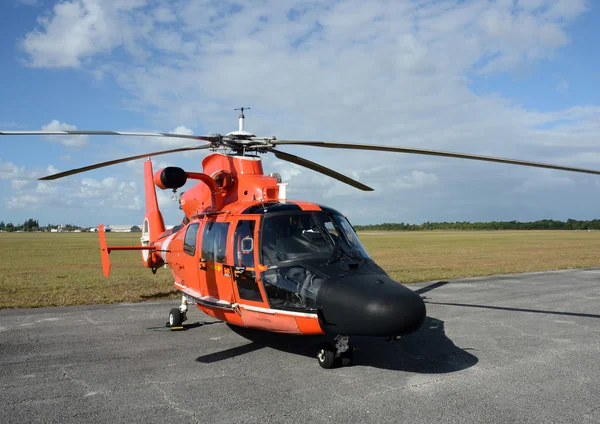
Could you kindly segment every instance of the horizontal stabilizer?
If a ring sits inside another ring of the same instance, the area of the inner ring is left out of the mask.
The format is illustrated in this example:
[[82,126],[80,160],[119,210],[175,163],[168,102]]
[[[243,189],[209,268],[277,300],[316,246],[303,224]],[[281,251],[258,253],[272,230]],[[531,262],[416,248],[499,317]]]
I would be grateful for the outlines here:
[[98,231],[100,240],[101,256],[102,261],[103,273],[105,277],[109,277],[110,273],[110,264],[109,253],[114,250],[145,250],[152,251],[156,249],[151,246],[108,246],[106,241],[104,225],[100,224],[98,227]]

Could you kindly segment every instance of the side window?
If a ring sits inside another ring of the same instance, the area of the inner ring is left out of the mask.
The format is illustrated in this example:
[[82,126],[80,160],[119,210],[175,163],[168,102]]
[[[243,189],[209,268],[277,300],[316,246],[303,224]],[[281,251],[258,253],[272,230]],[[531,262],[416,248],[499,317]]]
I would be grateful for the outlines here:
[[229,226],[229,223],[224,223],[212,221],[208,221],[205,226],[202,241],[202,259],[225,264],[226,260],[227,234]]
[[254,247],[255,249],[254,235],[255,221],[251,220],[240,220],[237,225],[234,238],[235,266],[246,267],[254,267]]
[[256,274],[253,269],[255,265],[254,256],[256,245],[254,238],[255,220],[240,220],[237,225],[234,236],[234,266],[247,268],[244,271],[236,274],[235,280],[238,288],[238,292],[241,299],[262,302],[263,300],[256,279]]
[[198,228],[199,224],[195,223],[188,226],[184,240],[184,252],[189,255],[194,256],[196,249],[196,244]]

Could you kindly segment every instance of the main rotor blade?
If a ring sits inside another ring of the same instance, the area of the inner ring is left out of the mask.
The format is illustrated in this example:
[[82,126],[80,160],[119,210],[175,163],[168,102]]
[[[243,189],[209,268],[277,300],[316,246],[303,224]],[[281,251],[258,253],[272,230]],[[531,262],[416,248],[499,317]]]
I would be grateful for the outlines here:
[[277,158],[302,166],[333,178],[359,189],[365,191],[373,191],[373,188],[365,185],[333,170],[308,160],[288,153],[273,149],[268,149],[268,151],[272,152]]
[[212,145],[208,144],[207,145],[194,147],[187,147],[150,153],[133,156],[99,163],[58,173],[40,178],[38,180],[53,180],[76,174],[112,165],[143,158],[171,153],[207,149]]
[[45,136],[68,135],[102,135],[125,136],[152,137],[162,137],[177,138],[199,140],[214,142],[220,141],[222,137],[219,135],[209,135],[205,136],[168,133],[138,132],[108,131],[97,131],[76,130],[72,131],[0,131],[0,135],[38,135]]
[[517,165],[551,169],[591,174],[600,175],[600,170],[596,170],[556,165],[520,160],[479,155],[450,152],[415,148],[386,146],[381,145],[359,144],[333,142],[317,141],[281,140],[273,140],[269,142],[273,145],[300,145],[317,147],[334,148],[393,152],[457,158],[493,162]]

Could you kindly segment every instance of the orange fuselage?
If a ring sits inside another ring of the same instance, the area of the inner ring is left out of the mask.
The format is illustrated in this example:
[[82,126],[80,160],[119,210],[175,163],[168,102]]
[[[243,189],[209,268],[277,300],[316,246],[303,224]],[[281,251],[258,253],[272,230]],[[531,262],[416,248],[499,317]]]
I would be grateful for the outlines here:
[[[181,195],[180,205],[185,215],[185,224],[162,234],[152,244],[156,250],[153,254],[154,265],[166,264],[171,270],[174,278],[174,286],[208,315],[232,324],[277,332],[301,334],[323,334],[317,314],[274,309],[270,308],[260,274],[268,268],[260,263],[258,243],[253,242],[253,249],[242,249],[242,238],[260,241],[261,214],[246,213],[249,208],[269,202],[279,201],[280,187],[274,177],[264,175],[260,159],[256,157],[229,156],[215,153],[208,156],[203,160],[203,173],[218,182],[219,190],[216,194],[208,185],[200,182]],[[316,204],[291,201],[303,210],[321,210]],[[222,208],[216,208],[214,196],[222,196]],[[194,178],[193,173],[189,173],[189,178]]]

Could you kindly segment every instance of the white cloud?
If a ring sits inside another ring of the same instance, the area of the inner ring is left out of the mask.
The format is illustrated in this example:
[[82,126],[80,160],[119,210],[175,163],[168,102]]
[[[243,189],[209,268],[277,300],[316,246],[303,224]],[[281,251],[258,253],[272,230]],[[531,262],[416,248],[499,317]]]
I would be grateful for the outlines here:
[[156,191],[158,204],[159,204],[159,208],[163,209],[163,210],[171,207],[174,203],[172,195],[172,191],[168,191],[162,190],[157,189]]
[[47,171],[48,175],[50,175],[54,174],[62,172],[61,171],[61,170],[52,165],[48,165],[46,169],[46,173]]
[[405,176],[391,181],[389,185],[390,188],[402,190],[417,189],[421,189],[427,186],[434,185],[438,183],[438,178],[435,174],[422,172],[423,171],[414,170],[409,176]]
[[11,187],[15,190],[21,190],[27,187],[31,187],[34,183],[34,182],[30,180],[14,179],[12,180],[11,181]]
[[109,209],[142,211],[143,206],[142,197],[136,183],[132,181],[120,181],[112,176],[100,180],[89,178],[78,179],[74,178],[48,182],[44,181],[28,181],[13,183],[12,187],[16,192],[4,201],[7,209],[24,209],[31,210],[50,209],[58,211],[62,210],[66,207],[79,209],[96,210],[103,208]]
[[30,65],[36,67],[78,67],[81,63],[81,58],[89,56],[101,51],[105,51],[119,44],[118,36],[111,35],[110,26],[106,19],[104,11],[100,5],[90,1],[61,2],[55,6],[51,18],[42,17],[37,20],[42,29],[28,33],[22,43],[22,47],[32,58]]
[[180,125],[171,131],[171,132],[175,134],[188,135],[193,135],[193,130],[182,125]]
[[32,188],[35,184],[35,179],[38,173],[36,172],[27,172],[24,167],[19,167],[11,162],[0,160],[0,180],[11,180],[11,188],[14,190],[22,190],[26,188]]
[[10,209],[19,209],[36,210],[43,206],[42,202],[40,197],[35,195],[29,194],[23,194],[18,196],[14,196],[8,199],[5,204]]
[[140,17],[127,16],[126,12],[131,12],[145,4],[145,0],[131,0],[115,2],[108,0],[74,0],[61,2],[55,5],[52,12],[49,16],[38,17],[39,28],[26,34],[25,38],[21,42],[21,47],[29,56],[29,65],[35,67],[61,68],[66,67],[79,67],[83,60],[98,53],[107,52],[116,47],[123,46],[132,54],[139,54],[135,39],[139,36],[143,36],[150,30],[151,22]]
[[[67,135],[63,136],[49,136],[43,137],[51,141],[57,142],[64,145],[63,146],[80,148],[86,145],[88,140],[88,137],[84,135]],[[77,130],[77,127],[57,120],[52,120],[51,122],[45,125],[40,128],[44,131],[73,131]]]
[[559,92],[563,93],[569,90],[569,83],[565,80],[564,79],[557,85],[556,90]]
[[59,192],[59,187],[57,184],[49,182],[43,181],[39,181],[41,182],[37,182],[35,189],[36,194],[45,195],[49,194],[54,195]]
[[159,22],[164,23],[171,22],[175,21],[177,19],[173,11],[170,9],[166,7],[158,7],[152,11],[152,14],[158,23]]
[[21,178],[25,174],[24,167],[18,167],[13,163],[8,161],[4,161],[0,159],[0,180],[11,180]]
[[554,176],[549,174],[539,177],[528,179],[515,189],[516,192],[530,193],[532,192],[545,190],[546,191],[556,190],[558,188],[564,188],[576,186],[576,182],[571,178],[564,176]]
[[272,172],[276,172],[280,174],[282,179],[282,182],[289,183],[295,180],[295,178],[300,176],[304,173],[304,168],[299,167],[301,166],[291,164],[286,162],[278,161],[273,161],[272,166],[276,169]]
[[[310,139],[402,145],[502,156],[582,166],[598,146],[597,137],[600,124],[600,106],[576,106],[561,110],[533,110],[497,93],[474,93],[473,81],[492,74],[526,70],[533,72],[540,60],[553,58],[569,41],[569,25],[586,10],[584,0],[548,0],[441,2],[364,2],[360,1],[299,3],[294,11],[287,2],[267,1],[247,7],[220,2],[206,3],[186,1],[143,9],[144,2],[113,2],[97,0],[70,0],[57,5],[24,40],[23,46],[32,67],[79,67],[89,72],[101,68],[103,81],[115,80],[128,95],[126,106],[154,122],[154,127],[171,128],[183,134],[215,132],[226,133],[237,128],[236,114],[228,108],[250,105],[245,128],[259,135],[276,135],[282,139]],[[534,187],[536,178],[558,186],[570,180],[579,188],[577,176],[467,161],[376,152],[364,152],[283,146],[280,150],[304,156],[374,187],[379,191],[367,194],[354,191],[352,196],[331,196],[349,189],[340,183],[307,170],[267,157],[264,168],[281,173],[290,184],[290,197],[332,201],[334,207],[373,219],[388,219],[408,203],[403,220],[416,220],[429,214],[470,213],[521,213],[515,194]],[[125,145],[135,149],[150,144],[164,149],[190,145],[188,140],[162,139],[129,139]],[[177,157],[178,166],[199,166],[184,155]],[[379,215],[357,204],[377,204]],[[530,200],[551,202],[531,191]],[[498,206],[498,193],[508,193]],[[124,60],[119,48],[131,53]]]

